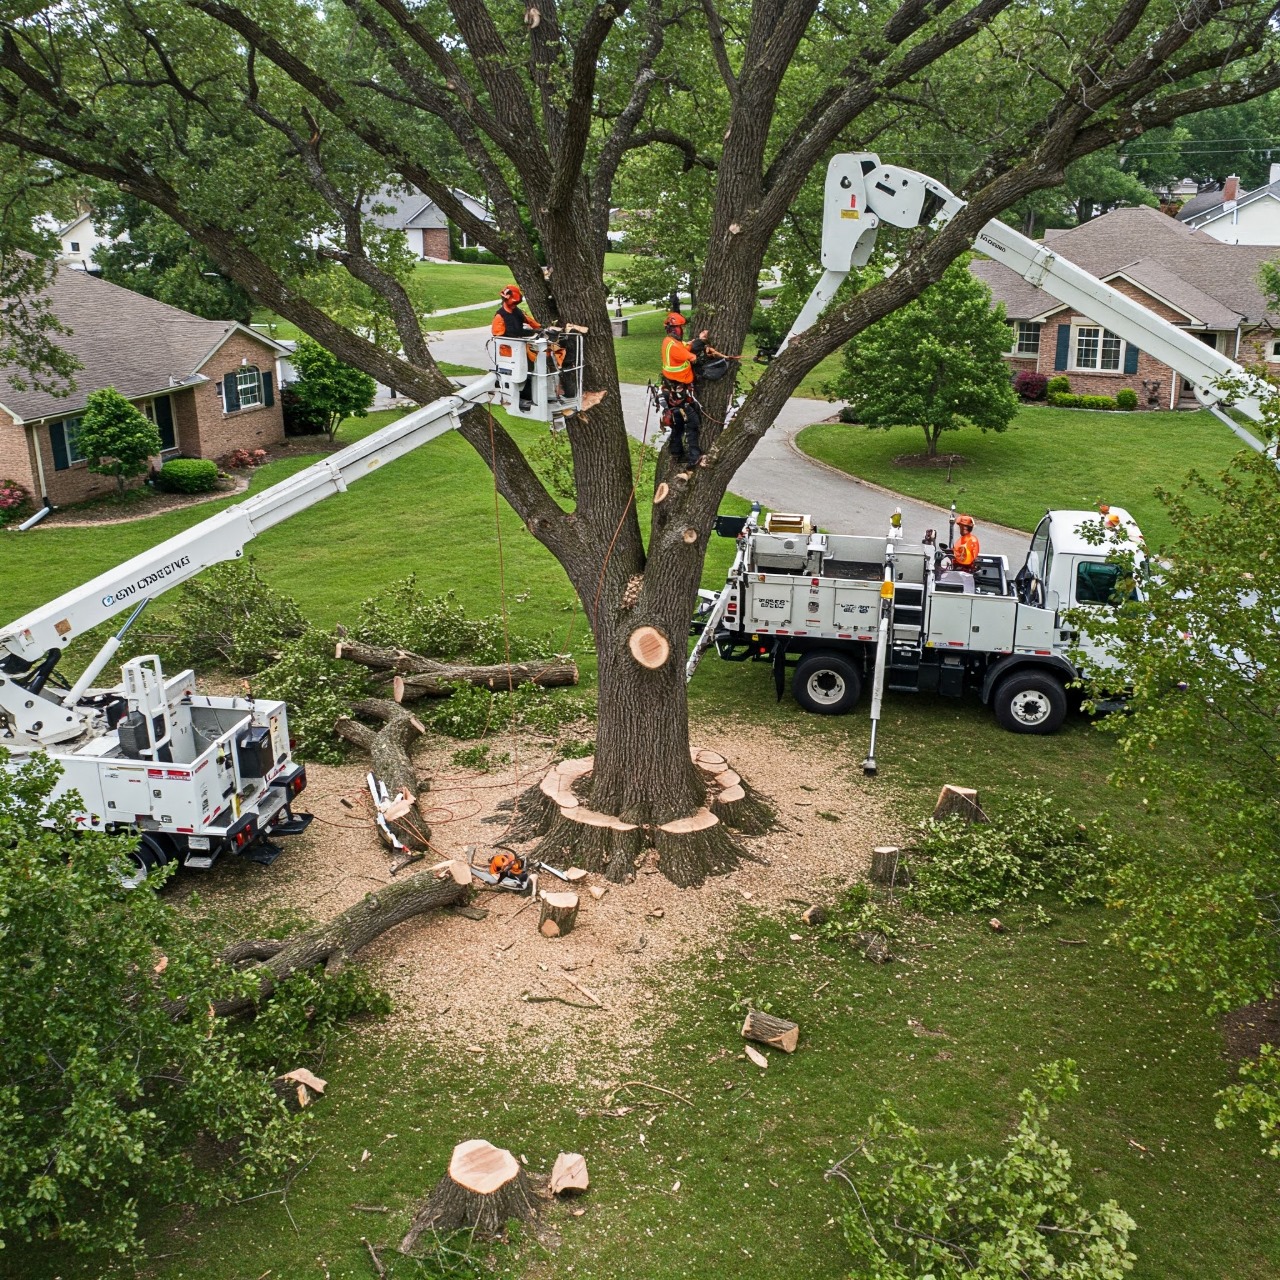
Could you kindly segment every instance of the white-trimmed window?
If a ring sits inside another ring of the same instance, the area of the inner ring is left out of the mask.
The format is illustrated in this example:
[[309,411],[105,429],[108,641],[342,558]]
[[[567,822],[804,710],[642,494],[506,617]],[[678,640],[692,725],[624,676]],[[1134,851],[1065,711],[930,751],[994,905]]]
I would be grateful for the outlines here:
[[1269,362],[1280,362],[1280,337],[1268,340],[1266,348],[1267,353],[1266,358]]
[[66,470],[73,464],[84,460],[84,456],[79,449],[78,440],[82,420],[80,415],[52,422],[49,427],[55,466],[55,470]]
[[240,408],[246,408],[262,405],[263,401],[261,372],[254,366],[246,366],[239,369],[236,374],[236,387]]
[[1074,369],[1119,372],[1122,366],[1124,343],[1118,335],[1099,326],[1082,324],[1074,327],[1073,336]]
[[1040,347],[1041,323],[1019,320],[1014,325],[1012,354],[1019,356],[1038,356]]

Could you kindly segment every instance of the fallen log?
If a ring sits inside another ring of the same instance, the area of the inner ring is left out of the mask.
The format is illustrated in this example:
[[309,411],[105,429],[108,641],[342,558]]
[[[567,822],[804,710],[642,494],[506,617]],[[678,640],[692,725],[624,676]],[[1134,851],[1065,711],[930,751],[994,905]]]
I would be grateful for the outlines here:
[[[231,1016],[251,1010],[270,997],[277,985],[293,974],[323,963],[327,973],[337,972],[356,953],[396,925],[421,914],[465,901],[470,891],[471,875],[465,863],[454,861],[376,890],[320,927],[287,942],[269,958],[243,971],[258,977],[257,988],[251,993],[212,1003],[212,1010],[215,1015]],[[186,1013],[189,1003],[184,999],[172,1002],[168,1011],[177,1018]]]
[[798,1044],[799,1030],[798,1024],[755,1010],[749,1010],[740,1032],[743,1038],[776,1047],[788,1053],[794,1052]]
[[536,1215],[536,1206],[527,1176],[512,1154],[483,1140],[475,1139],[458,1144],[454,1149],[446,1175],[439,1181],[415,1216],[399,1247],[401,1254],[409,1254],[424,1232],[469,1229],[482,1238],[497,1238],[503,1234],[510,1219],[529,1224]]
[[412,743],[426,731],[421,722],[397,703],[382,697],[357,700],[353,707],[354,714],[384,721],[384,728],[377,731],[349,717],[341,717],[334,724],[339,736],[368,752],[371,756],[379,834],[390,848],[421,852],[430,843],[431,828],[421,817],[416,803],[419,796],[427,791],[429,783],[418,776],[409,755]]
[[405,650],[364,644],[343,639],[336,646],[336,657],[357,662],[373,670],[393,673],[393,696],[396,703],[428,697],[446,697],[452,695],[454,684],[465,683],[493,690],[506,690],[525,683],[532,683],[547,687],[576,686],[579,676],[577,665],[563,654],[547,659],[514,664],[472,665],[454,662],[439,662]]

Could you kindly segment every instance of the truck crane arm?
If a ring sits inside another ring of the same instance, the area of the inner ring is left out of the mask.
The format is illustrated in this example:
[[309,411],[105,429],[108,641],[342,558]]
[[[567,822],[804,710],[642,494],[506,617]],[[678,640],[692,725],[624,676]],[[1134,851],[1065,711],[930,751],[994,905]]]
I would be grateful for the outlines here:
[[[1071,262],[1000,221],[991,220],[978,232],[975,249],[1012,269],[1024,279],[1173,368],[1193,385],[1197,399],[1253,449],[1275,455],[1275,443],[1264,443],[1225,412],[1226,402],[1256,423],[1265,423],[1260,400],[1270,391],[1267,383]],[[845,153],[831,158],[825,183],[822,252],[823,275],[781,347],[815,322],[851,270],[868,262],[881,223],[904,228],[944,225],[965,207],[965,202],[929,176],[896,165],[885,165],[872,153]],[[1223,382],[1234,384],[1229,394]]]
[[148,600],[192,578],[208,566],[241,556],[245,543],[265,531],[455,427],[460,416],[475,403],[488,399],[499,385],[499,376],[491,373],[385,427],[256,496],[224,510],[0,628],[0,741],[11,738],[45,746],[79,736],[89,717],[76,704],[117,650],[128,624],[108,640],[70,690],[48,688],[47,681],[62,651],[76,638],[120,612],[131,608],[130,624]]

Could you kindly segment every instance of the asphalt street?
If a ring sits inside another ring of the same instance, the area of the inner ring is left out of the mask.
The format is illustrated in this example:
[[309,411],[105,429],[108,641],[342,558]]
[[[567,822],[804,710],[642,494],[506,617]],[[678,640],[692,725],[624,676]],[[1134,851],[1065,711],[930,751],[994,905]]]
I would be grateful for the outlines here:
[[[833,416],[836,406],[828,402],[796,397],[789,400],[775,423],[734,478],[731,491],[774,510],[808,513],[822,528],[836,532],[878,532],[886,529],[889,518],[896,509],[902,509],[906,540],[917,541],[926,528],[936,528],[945,537],[948,515],[943,509],[898,495],[813,461],[800,453],[793,442],[800,429]],[[443,332],[430,345],[436,358],[445,362],[481,368],[490,366],[486,345],[490,335],[487,327]],[[980,523],[976,530],[984,553],[1006,555],[1013,569],[1021,566],[1029,540],[1027,533]],[[643,386],[623,383],[621,393],[628,432],[640,439],[646,424],[646,392]],[[648,430],[652,438],[654,423],[649,415]]]

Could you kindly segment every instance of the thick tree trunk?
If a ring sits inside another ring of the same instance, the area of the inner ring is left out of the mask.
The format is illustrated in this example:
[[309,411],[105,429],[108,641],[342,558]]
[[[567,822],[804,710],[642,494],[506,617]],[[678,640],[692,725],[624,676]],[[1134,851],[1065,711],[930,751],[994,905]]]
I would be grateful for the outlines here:
[[536,1217],[536,1205],[527,1175],[511,1153],[480,1139],[473,1139],[459,1144],[454,1150],[447,1174],[442,1177],[417,1213],[399,1248],[400,1253],[408,1254],[424,1232],[469,1229],[483,1239],[502,1237],[510,1220],[527,1224]]

